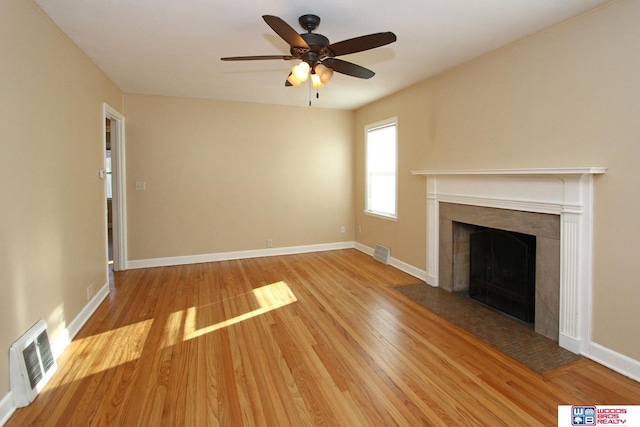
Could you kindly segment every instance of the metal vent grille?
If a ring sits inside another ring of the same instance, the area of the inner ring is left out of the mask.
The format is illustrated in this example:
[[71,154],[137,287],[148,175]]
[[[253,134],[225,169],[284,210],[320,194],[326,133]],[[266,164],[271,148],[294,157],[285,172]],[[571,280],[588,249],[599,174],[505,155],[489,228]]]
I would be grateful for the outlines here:
[[374,259],[386,265],[388,265],[390,261],[390,248],[377,244],[376,243],[375,250],[373,256]]
[[32,402],[57,369],[57,365],[53,355],[48,335],[46,321],[40,320],[12,345],[10,349],[10,384],[15,406],[20,407],[26,406]]
[[23,357],[25,366],[31,389],[34,389],[38,383],[43,377],[43,371],[40,365],[40,362],[38,354],[38,350],[35,341],[29,344],[23,351]]

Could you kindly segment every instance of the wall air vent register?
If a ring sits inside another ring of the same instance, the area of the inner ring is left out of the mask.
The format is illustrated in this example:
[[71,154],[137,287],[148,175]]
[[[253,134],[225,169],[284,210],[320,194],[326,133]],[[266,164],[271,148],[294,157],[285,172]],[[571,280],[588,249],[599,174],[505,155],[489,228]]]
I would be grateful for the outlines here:
[[57,364],[52,352],[48,334],[47,322],[40,320],[13,344],[10,349],[10,385],[15,407],[23,407],[29,405],[43,388],[57,369]]

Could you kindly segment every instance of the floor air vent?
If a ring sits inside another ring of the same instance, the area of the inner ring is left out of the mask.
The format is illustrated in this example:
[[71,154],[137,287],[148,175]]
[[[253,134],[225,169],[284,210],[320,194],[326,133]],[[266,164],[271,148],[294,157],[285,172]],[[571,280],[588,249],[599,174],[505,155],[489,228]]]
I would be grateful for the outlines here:
[[57,369],[57,364],[53,356],[47,330],[47,324],[44,320],[40,320],[12,345],[10,349],[10,386],[14,401],[15,407],[23,407],[30,404],[45,385]]
[[388,265],[390,260],[390,248],[377,244],[376,243],[375,250],[373,256],[374,259],[386,265]]

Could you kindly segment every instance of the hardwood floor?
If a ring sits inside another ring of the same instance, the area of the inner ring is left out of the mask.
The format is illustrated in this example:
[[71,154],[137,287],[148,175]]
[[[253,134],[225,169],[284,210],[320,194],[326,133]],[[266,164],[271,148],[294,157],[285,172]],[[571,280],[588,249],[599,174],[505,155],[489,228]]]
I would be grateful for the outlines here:
[[640,384],[586,359],[541,376],[395,291],[394,287],[419,281],[354,249],[298,255],[115,272],[115,288],[59,359],[59,370],[38,398],[27,408],[19,409],[7,423],[8,427],[29,425],[222,426],[456,426],[549,426],[557,424],[557,404],[640,404]]

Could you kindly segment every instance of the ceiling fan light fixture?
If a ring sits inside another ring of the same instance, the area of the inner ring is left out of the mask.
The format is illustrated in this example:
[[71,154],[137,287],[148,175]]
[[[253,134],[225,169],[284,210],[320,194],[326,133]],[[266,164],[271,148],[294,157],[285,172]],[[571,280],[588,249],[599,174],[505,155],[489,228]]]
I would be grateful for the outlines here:
[[295,88],[300,87],[301,83],[301,81],[292,73],[290,73],[287,79],[287,81],[293,85]]
[[313,73],[312,75],[311,73],[311,79],[313,88],[317,89],[322,87],[325,86],[326,83],[325,83],[321,81],[321,77],[317,74]]
[[293,67],[292,72],[293,75],[301,82],[305,81],[307,80],[309,76],[310,68],[309,64],[306,62],[301,62],[301,63]]
[[[285,87],[293,86],[298,87],[311,76],[309,86],[317,89],[327,84],[331,79],[334,72],[362,79],[369,79],[375,75],[373,71],[358,65],[335,57],[365,51],[387,45],[398,40],[393,32],[383,32],[370,34],[345,40],[335,43],[330,43],[328,38],[318,33],[313,32],[318,26],[321,20],[317,15],[306,14],[299,18],[300,25],[306,30],[305,34],[300,34],[279,17],[271,15],[263,15],[262,17],[269,27],[283,40],[290,46],[290,55],[271,55],[249,56],[223,57],[223,61],[267,60],[300,60],[300,63],[292,67],[291,71],[285,82]],[[316,97],[320,96],[316,92]]]
[[322,64],[317,64],[314,68],[315,74],[319,76],[320,80],[324,86],[332,77],[333,75],[333,70],[329,68]]

